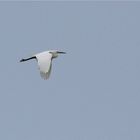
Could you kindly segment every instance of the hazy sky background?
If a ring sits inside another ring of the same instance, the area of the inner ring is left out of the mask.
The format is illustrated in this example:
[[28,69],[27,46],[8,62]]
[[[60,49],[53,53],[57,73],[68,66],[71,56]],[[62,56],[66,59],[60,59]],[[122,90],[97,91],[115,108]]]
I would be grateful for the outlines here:
[[[1,66],[0,81],[0,139],[3,140],[140,140],[140,2],[60,2],[0,2],[0,62]],[[56,49],[66,51],[68,55],[63,55],[53,61],[53,66],[51,76],[49,80],[45,81],[40,77],[36,62],[32,61],[25,63],[19,63],[20,59],[45,50]]]

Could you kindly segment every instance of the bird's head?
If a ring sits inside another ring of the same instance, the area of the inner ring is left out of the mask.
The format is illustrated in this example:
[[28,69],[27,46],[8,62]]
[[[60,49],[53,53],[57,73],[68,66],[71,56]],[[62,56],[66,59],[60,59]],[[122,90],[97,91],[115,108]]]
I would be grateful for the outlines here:
[[52,50],[48,52],[51,53],[53,58],[59,57],[57,56],[60,54],[66,54],[66,52],[59,51],[55,50]]

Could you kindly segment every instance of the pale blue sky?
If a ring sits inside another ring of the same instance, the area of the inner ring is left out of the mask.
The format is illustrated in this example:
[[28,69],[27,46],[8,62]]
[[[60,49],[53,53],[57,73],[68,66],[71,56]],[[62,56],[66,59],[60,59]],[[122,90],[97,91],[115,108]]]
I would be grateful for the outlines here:
[[[3,140],[140,140],[140,134],[140,72],[140,2],[63,2],[0,2],[0,62],[1,66],[0,81],[1,85],[0,92],[0,139]],[[50,49],[56,49],[66,51],[67,55],[60,56],[58,59],[54,60],[51,76],[48,81],[44,81],[40,77],[36,62],[32,61],[20,64],[19,61],[22,57],[27,57],[35,53]]]

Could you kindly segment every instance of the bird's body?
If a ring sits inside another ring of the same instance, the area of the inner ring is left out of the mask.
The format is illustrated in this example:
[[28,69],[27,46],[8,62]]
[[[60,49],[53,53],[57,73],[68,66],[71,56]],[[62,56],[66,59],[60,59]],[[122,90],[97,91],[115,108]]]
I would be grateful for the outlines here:
[[42,52],[32,56],[32,57],[24,59],[21,59],[20,62],[28,61],[28,60],[32,59],[36,59],[38,63],[39,68],[41,77],[44,79],[48,79],[50,75],[51,71],[52,64],[52,60],[57,57],[58,57],[59,54],[62,53],[64,54],[65,52],[56,51],[54,50],[50,50],[52,51],[48,51]]

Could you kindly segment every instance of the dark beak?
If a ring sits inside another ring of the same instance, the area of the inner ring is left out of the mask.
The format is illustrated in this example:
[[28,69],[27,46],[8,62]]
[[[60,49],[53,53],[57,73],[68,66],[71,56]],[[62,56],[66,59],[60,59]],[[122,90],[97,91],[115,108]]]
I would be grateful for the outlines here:
[[57,51],[59,52],[56,53],[65,54],[67,53],[65,52]]

